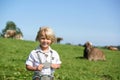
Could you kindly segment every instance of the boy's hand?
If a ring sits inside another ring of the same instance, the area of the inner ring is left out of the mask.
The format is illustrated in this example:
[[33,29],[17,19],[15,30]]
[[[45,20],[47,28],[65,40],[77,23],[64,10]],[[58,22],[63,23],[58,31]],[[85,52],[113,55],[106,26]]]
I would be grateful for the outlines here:
[[60,64],[51,64],[51,68],[56,69],[60,68]]
[[44,66],[42,65],[44,64],[39,64],[37,68],[37,70],[41,71]]

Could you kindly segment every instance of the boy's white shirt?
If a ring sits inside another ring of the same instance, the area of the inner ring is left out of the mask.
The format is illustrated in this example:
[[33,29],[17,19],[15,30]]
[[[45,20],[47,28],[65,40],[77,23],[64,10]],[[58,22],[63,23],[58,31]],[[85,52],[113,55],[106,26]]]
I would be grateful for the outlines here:
[[[33,49],[29,55],[28,59],[26,61],[26,65],[34,66],[38,66],[42,61],[43,64],[45,61],[50,62],[53,64],[61,64],[60,58],[57,52],[49,47],[49,52],[45,53],[44,54],[40,47],[37,47],[34,51]],[[54,69],[49,68],[45,69],[43,68],[40,72],[42,75],[49,75],[54,72]],[[39,57],[38,59],[37,51],[40,56],[41,61],[40,63]],[[49,55],[46,57],[45,54]],[[36,71],[34,72],[38,72],[39,71]],[[51,52],[52,50],[52,54]],[[51,57],[51,55],[52,55],[52,56]],[[52,59],[51,60],[51,58],[52,58]]]

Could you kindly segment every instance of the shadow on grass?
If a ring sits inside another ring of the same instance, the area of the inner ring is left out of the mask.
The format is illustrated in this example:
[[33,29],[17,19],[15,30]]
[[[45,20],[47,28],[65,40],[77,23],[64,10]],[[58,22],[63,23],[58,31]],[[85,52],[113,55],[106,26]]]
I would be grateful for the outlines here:
[[87,59],[82,56],[74,57],[77,59],[85,59],[85,60]]
[[101,76],[102,80],[113,80],[112,77],[113,76],[107,75],[103,75]]

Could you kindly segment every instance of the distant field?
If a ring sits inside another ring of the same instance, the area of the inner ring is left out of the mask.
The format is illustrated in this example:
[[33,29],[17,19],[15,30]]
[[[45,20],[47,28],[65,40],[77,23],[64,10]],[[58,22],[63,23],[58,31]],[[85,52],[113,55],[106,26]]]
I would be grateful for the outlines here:
[[[106,56],[107,60],[105,61],[91,61],[91,62],[87,60],[80,58],[83,54],[83,50],[84,48],[80,46],[67,45],[59,44],[53,44],[52,47],[54,49],[58,52],[61,58],[62,62],[61,68],[57,70],[56,69],[55,76],[55,80],[120,80],[120,51],[112,51],[105,49],[100,48],[103,50]],[[4,39],[0,38],[0,80],[31,80],[32,76],[32,72],[25,69],[25,61],[31,50],[33,50],[38,44],[37,42],[20,40],[8,39]]]

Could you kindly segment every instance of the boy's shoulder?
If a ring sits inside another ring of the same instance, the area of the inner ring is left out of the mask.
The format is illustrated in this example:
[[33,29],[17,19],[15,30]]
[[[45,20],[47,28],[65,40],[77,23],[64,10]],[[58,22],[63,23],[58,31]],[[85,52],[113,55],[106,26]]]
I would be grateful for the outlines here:
[[31,54],[34,54],[39,52],[39,50],[35,49],[31,51]]
[[49,50],[54,53],[57,53],[57,51],[53,49]]
[[57,51],[53,49],[52,49],[51,53],[52,52],[54,56],[58,56],[59,55]]

